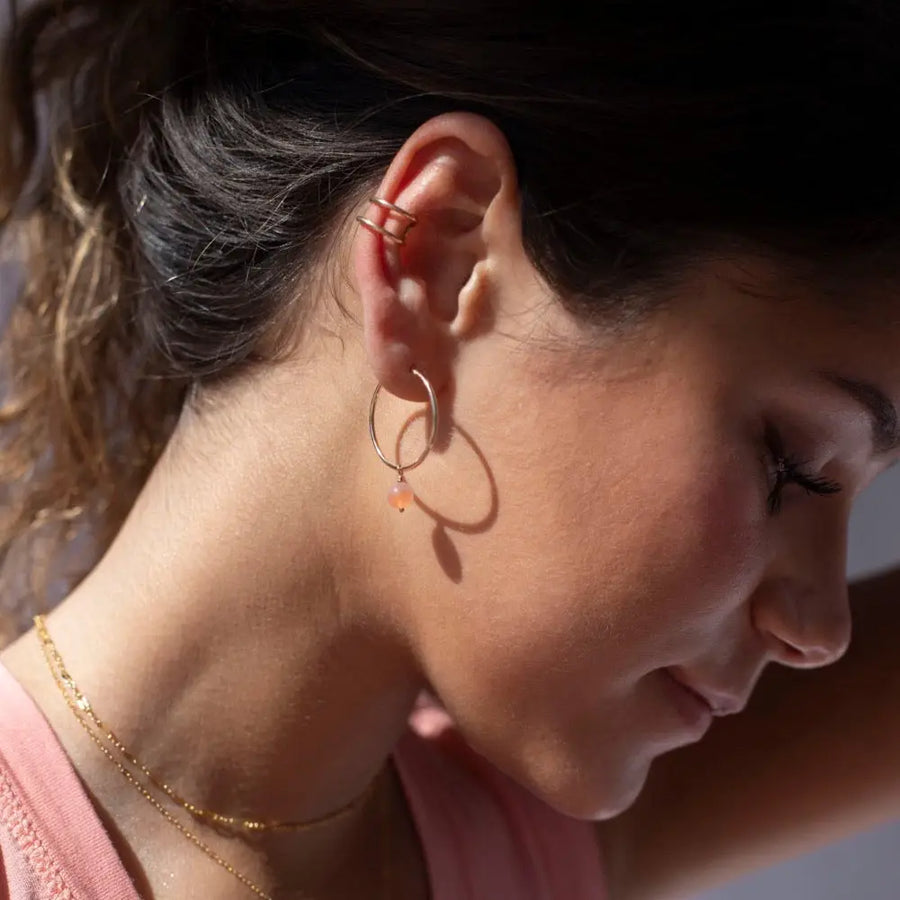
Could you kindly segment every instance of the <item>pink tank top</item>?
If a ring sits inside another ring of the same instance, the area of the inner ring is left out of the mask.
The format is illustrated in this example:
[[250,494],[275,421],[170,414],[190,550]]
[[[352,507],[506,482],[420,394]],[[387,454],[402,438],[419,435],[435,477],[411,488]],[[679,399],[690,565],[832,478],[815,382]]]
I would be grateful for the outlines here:
[[[466,745],[442,709],[421,706],[410,717],[410,728],[395,748],[394,759],[421,840],[435,900],[606,900],[601,864],[591,825],[559,815],[489,764]],[[40,711],[10,673],[0,664],[0,900],[140,900],[63,749]]]

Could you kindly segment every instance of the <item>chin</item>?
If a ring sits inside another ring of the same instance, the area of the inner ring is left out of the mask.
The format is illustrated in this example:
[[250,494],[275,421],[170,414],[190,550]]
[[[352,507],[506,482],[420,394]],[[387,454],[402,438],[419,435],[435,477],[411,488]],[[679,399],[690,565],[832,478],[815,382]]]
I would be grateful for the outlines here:
[[629,809],[640,795],[646,781],[646,774],[636,783],[630,784],[617,795],[613,800],[609,801],[593,814],[584,818],[596,821],[601,821],[613,818]]
[[623,765],[610,761],[591,772],[585,772],[583,777],[557,779],[551,784],[536,784],[529,786],[531,791],[558,812],[576,819],[591,821],[601,821],[613,818],[627,810],[638,798],[646,782],[649,769],[649,761],[634,758]]
[[568,809],[558,809],[562,813],[578,819],[592,821],[602,821],[614,818],[627,810],[637,799],[645,783],[645,779],[641,779],[639,783],[623,785],[616,790],[607,790],[603,796],[592,798],[593,802],[585,802],[585,798],[581,798],[580,802],[567,804]]

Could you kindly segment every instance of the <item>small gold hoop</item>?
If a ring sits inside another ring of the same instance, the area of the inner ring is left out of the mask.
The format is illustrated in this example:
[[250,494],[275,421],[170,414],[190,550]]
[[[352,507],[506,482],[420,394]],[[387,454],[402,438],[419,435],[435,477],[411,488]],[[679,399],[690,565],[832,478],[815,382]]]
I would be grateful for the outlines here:
[[392,462],[385,455],[381,449],[377,439],[374,420],[375,410],[378,396],[382,386],[380,382],[376,387],[371,400],[369,411],[369,433],[375,451],[384,464],[397,471],[399,477],[404,472],[415,468],[424,460],[432,448],[436,437],[438,425],[438,408],[436,395],[430,382],[419,370],[412,368],[411,373],[417,376],[423,384],[428,394],[432,421],[429,437],[425,448],[417,459],[409,465],[402,465],[398,462]]
[[382,198],[372,197],[369,202],[386,210],[390,213],[394,213],[406,219],[405,227],[399,233],[393,232],[369,218],[361,215],[356,216],[356,220],[365,227],[401,245],[405,244],[407,233],[418,221],[416,216],[400,207]]

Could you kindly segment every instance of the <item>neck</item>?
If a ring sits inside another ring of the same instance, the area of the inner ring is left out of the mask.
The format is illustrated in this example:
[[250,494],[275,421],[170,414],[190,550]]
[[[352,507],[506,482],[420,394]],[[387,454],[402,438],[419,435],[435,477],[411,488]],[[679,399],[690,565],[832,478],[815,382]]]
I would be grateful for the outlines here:
[[[197,417],[187,414],[120,533],[98,566],[48,619],[48,629],[71,674],[98,713],[142,762],[193,804],[221,813],[266,821],[310,821],[327,815],[366,793],[402,733],[423,681],[403,643],[391,603],[391,555],[354,528],[372,517],[346,515],[360,496],[356,481],[371,479],[371,468],[346,452],[346,447],[364,447],[366,395],[340,396],[331,372],[333,408],[317,407],[304,414],[277,408],[282,392],[273,384],[244,385],[243,394],[254,399],[235,412],[235,397]],[[34,635],[28,635],[3,656],[44,708],[85,781],[112,819],[154,814],[90,742],[54,688]],[[371,802],[315,828],[256,840],[256,849],[298,870],[315,860],[339,859],[338,847],[352,841],[378,798],[370,791]],[[284,415],[295,419],[291,437],[284,438]],[[291,377],[296,398],[296,371],[268,377]]]

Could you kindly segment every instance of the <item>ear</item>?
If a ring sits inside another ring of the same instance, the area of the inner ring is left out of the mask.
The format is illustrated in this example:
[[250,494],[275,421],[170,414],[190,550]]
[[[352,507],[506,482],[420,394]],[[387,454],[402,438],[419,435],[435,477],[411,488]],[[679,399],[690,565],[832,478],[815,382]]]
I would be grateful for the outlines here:
[[414,215],[416,224],[400,214],[367,201],[359,213],[392,233],[406,236],[402,244],[366,226],[359,226],[352,248],[352,271],[363,310],[365,348],[374,375],[384,388],[405,400],[427,400],[423,386],[411,372],[413,366],[424,373],[438,392],[447,383],[459,343],[477,333],[492,321],[488,300],[491,277],[501,256],[521,251],[521,217],[514,161],[508,143],[500,130],[485,118],[469,113],[450,113],[431,119],[410,136],[393,161],[375,195]]

